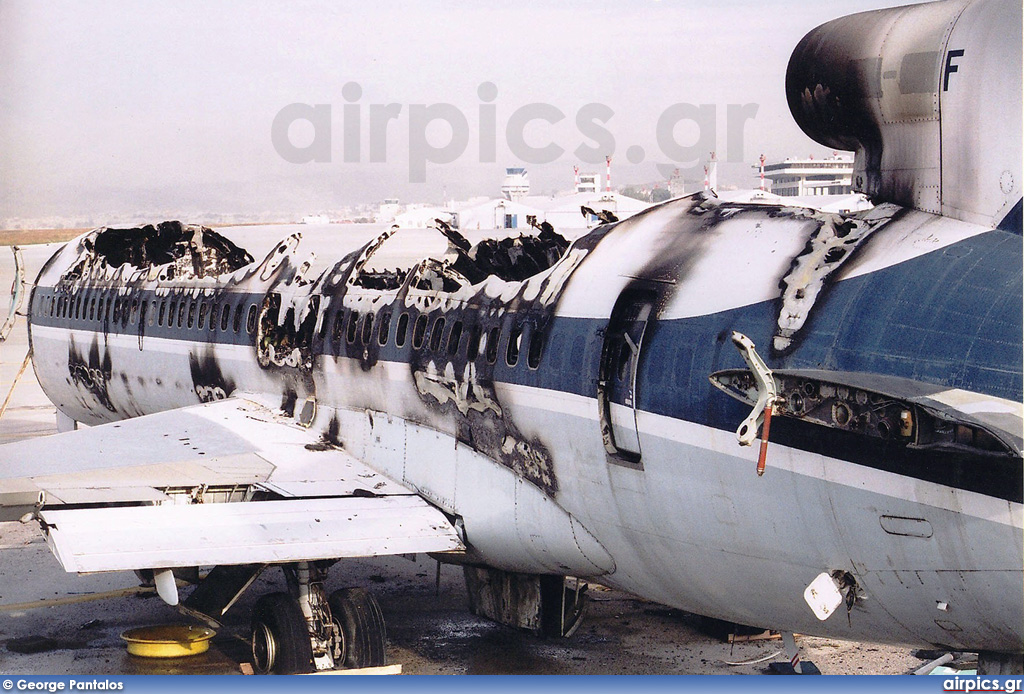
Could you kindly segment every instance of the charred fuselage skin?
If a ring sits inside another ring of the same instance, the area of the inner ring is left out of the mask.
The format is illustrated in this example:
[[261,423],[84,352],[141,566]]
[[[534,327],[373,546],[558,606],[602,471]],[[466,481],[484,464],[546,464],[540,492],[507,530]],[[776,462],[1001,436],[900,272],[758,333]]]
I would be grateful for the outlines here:
[[[891,206],[847,217],[787,206],[731,203],[701,194],[665,203],[624,221],[599,227],[568,245],[549,237],[526,279],[505,280],[491,272],[471,281],[473,254],[453,242],[448,258],[430,258],[387,277],[367,270],[368,261],[393,230],[313,278],[294,260],[298,238],[285,239],[263,262],[203,259],[210,248],[229,248],[202,229],[182,227],[205,242],[167,263],[176,266],[109,266],[97,231],[68,244],[41,272],[32,299],[31,334],[37,378],[51,400],[72,419],[94,425],[252,391],[275,394],[289,412],[309,398],[318,403],[314,425],[324,437],[464,520],[469,548],[480,562],[515,571],[589,576],[666,604],[727,620],[839,637],[1001,651],[1019,650],[1022,619],[1021,457],[1018,450],[921,450],[910,439],[880,438],[787,416],[773,422],[767,476],[754,475],[754,453],[738,446],[732,432],[750,409],[712,386],[709,374],[744,366],[728,337],[734,329],[752,338],[771,368],[867,374],[925,382],[938,391],[973,394],[1012,409],[1021,399],[1021,236]],[[850,617],[818,622],[801,599],[804,587],[822,570],[853,576]],[[936,601],[959,606],[955,613],[932,615]]]

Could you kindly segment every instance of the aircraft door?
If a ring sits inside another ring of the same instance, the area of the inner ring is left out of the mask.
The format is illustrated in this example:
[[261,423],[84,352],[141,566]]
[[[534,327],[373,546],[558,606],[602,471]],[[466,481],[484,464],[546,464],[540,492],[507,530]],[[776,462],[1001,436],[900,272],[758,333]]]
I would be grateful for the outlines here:
[[650,291],[628,291],[621,296],[614,307],[605,335],[598,382],[598,399],[600,407],[602,433],[607,452],[618,460],[633,464],[640,463],[641,452],[636,419],[637,381],[647,324],[653,312],[654,296]]

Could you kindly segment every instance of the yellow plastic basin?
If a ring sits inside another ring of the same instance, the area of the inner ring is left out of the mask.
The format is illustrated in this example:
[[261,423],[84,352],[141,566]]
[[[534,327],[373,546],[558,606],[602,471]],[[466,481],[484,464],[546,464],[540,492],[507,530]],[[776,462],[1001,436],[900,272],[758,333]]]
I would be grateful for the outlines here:
[[187,625],[157,625],[131,629],[121,634],[121,638],[127,642],[128,652],[133,655],[152,658],[173,658],[197,655],[206,652],[209,647],[209,642],[215,635],[214,631],[206,627]]

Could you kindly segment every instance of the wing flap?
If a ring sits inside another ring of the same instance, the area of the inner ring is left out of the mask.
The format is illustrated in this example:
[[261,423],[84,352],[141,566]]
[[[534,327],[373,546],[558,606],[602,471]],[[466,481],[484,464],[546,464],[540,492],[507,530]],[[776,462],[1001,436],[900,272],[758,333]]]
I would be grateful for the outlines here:
[[134,569],[286,562],[427,552],[442,552],[464,549],[456,530],[442,513],[415,495],[284,500],[255,502],[44,510],[40,516],[47,529],[47,541],[65,570],[80,573]]

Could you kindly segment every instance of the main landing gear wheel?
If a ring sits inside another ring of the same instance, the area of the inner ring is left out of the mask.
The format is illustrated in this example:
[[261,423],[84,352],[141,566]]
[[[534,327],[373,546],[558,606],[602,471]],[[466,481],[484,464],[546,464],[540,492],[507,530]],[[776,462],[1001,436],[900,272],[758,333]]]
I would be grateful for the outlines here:
[[384,618],[377,602],[371,594],[362,588],[347,588],[336,591],[329,596],[329,607],[334,621],[343,637],[344,654],[339,665],[343,662],[347,668],[359,668],[384,666],[386,658],[386,634]]
[[286,593],[280,592],[261,597],[254,607],[252,619],[252,650],[254,669],[261,674],[291,674],[311,672],[313,656],[307,623],[296,600]]

